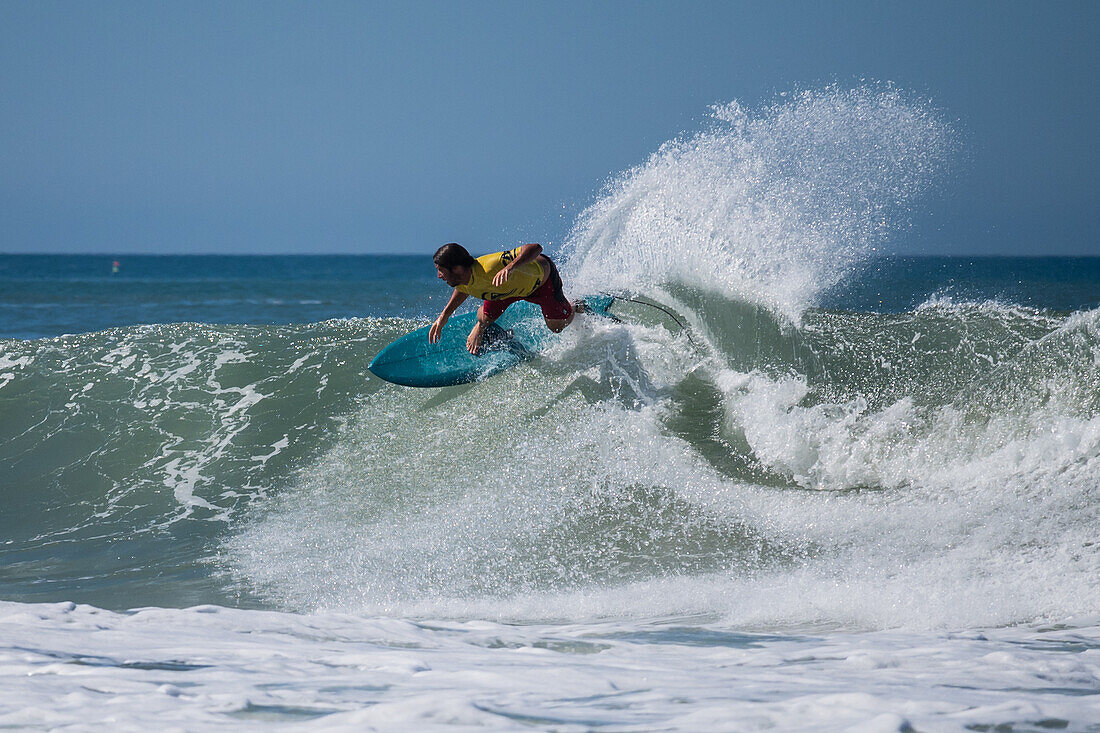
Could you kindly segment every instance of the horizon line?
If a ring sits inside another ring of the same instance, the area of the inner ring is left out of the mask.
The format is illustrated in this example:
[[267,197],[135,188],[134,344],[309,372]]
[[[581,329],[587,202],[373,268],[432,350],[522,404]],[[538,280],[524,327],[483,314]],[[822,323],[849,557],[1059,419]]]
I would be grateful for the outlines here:
[[[236,257],[244,258],[253,257],[371,257],[376,256],[417,258],[430,257],[432,253],[428,251],[422,254],[411,254],[407,252],[332,252],[310,253],[297,252],[291,253],[235,253],[213,252],[163,253],[133,252],[11,252],[0,251],[0,257],[18,256],[57,257],[100,257],[109,258],[132,257]],[[991,253],[897,253],[880,253],[868,258],[867,261],[896,257],[919,258],[994,258],[1017,259],[1048,259],[1063,258],[1100,259],[1100,254],[1023,254]]]

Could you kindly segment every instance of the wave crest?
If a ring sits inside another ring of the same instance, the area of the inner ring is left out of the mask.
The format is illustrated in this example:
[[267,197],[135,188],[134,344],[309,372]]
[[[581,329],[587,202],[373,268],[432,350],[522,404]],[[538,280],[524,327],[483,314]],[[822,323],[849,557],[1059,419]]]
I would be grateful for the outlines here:
[[947,166],[954,135],[933,109],[888,86],[869,86],[845,90],[836,87],[789,96],[754,115],[735,102],[712,109],[708,128],[665,144],[644,163],[621,174],[579,218],[565,244],[568,274],[582,291],[611,290],[638,292],[674,283],[693,284],[727,297],[762,305],[796,322],[803,310],[866,258],[887,235],[907,223],[908,208]]

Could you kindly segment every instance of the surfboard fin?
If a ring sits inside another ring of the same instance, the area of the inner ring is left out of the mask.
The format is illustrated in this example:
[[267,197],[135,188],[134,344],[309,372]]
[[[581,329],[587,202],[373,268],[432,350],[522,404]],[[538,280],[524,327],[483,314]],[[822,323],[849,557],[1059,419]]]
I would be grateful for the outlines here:
[[623,322],[608,310],[615,300],[615,297],[607,294],[597,294],[580,299],[574,303],[576,313],[596,315],[610,319],[618,323]]
[[581,313],[592,313],[600,315],[608,315],[607,310],[615,300],[614,296],[603,294],[596,294],[598,295],[587,296],[577,302],[582,308]]

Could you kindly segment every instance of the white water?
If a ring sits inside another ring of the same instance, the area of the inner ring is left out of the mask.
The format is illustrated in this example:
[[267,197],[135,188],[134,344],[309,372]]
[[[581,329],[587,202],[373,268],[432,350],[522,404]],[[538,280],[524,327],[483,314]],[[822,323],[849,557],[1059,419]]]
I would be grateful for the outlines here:
[[309,730],[560,730],[805,731],[809,730],[954,731],[970,726],[1086,729],[1085,722],[1100,720],[1100,619],[1083,619],[1072,629],[1005,629],[957,634],[814,632],[780,635],[752,635],[675,620],[520,626],[475,620],[430,622],[327,614],[318,616],[200,607],[185,610],[147,609],[122,615],[70,604],[30,606],[0,602],[0,726],[80,730],[117,729],[268,730],[277,725]]
[[649,293],[672,282],[688,283],[734,300],[760,304],[796,322],[818,295],[848,275],[895,231],[906,226],[910,202],[926,191],[946,166],[952,147],[952,133],[931,110],[893,89],[864,88],[803,93],[754,115],[734,103],[714,108],[708,129],[664,144],[649,160],[615,179],[601,198],[582,214],[565,244],[569,260],[565,278],[584,292],[605,290]]

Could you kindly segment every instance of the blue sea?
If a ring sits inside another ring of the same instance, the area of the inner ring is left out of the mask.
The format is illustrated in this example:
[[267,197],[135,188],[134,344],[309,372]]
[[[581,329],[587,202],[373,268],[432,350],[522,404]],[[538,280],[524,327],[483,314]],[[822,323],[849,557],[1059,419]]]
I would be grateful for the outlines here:
[[[566,241],[551,249],[571,296],[612,292],[619,322],[582,316],[535,359],[480,383],[445,389],[409,389],[378,381],[365,367],[392,340],[431,321],[450,295],[425,253],[413,256],[0,256],[0,726],[30,729],[720,731],[1100,731],[1100,258],[903,257],[891,248],[952,152],[948,132],[920,107],[889,93],[832,90],[751,115],[729,104],[703,132],[667,143],[642,164],[617,176],[576,221]],[[515,245],[465,242],[477,254]]]

